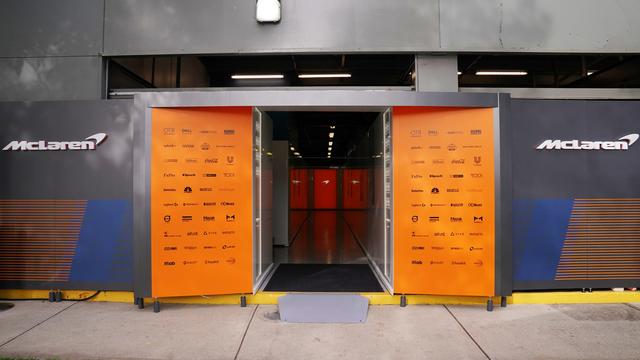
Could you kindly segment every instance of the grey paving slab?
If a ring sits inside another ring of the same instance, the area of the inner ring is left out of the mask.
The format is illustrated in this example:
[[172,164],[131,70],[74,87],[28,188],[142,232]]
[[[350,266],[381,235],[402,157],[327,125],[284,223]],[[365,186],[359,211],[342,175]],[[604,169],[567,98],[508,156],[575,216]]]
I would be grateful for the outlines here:
[[505,309],[497,308],[493,313],[478,311],[476,307],[449,306],[452,312],[493,360],[507,359],[640,359],[640,311],[624,304],[573,304],[571,305],[512,305]]
[[368,298],[358,295],[352,294],[289,294],[278,298],[278,307],[281,320],[293,323],[361,323],[366,321],[369,306],[369,302]]
[[238,358],[243,359],[441,359],[487,359],[442,306],[413,306],[402,308],[395,306],[371,306],[366,323],[358,324],[297,324],[281,322],[278,318],[276,306],[260,306],[257,311],[247,333]]
[[14,307],[8,310],[0,312],[0,345],[1,345],[24,332],[62,310],[74,304],[69,302],[51,303],[47,301],[13,301]]
[[109,303],[78,303],[70,308],[1,348],[0,355],[14,355],[66,359],[233,359],[235,355],[253,311],[253,307],[198,305],[163,305],[162,311],[156,314],[148,307],[144,310],[139,310],[131,304]]

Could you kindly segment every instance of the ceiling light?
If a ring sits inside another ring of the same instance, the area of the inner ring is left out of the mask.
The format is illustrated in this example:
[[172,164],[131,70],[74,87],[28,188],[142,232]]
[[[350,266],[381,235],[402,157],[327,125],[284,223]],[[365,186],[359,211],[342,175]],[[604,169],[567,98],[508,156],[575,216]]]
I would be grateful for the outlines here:
[[329,134],[329,138],[334,138],[334,132],[330,132]]
[[256,5],[256,20],[259,22],[279,22],[281,18],[281,3],[277,0],[257,0]]
[[331,145],[330,147],[329,145],[328,150],[331,151],[332,149]]
[[587,72],[587,76],[590,76],[598,71],[595,70],[590,70],[588,71]]
[[457,74],[458,75],[462,75],[462,72],[458,71]]
[[262,74],[244,75],[236,74],[231,76],[232,79],[239,80],[260,79],[283,79],[285,75],[279,74]]
[[335,127],[337,126],[334,125],[330,126],[330,129],[335,129]]
[[328,145],[331,146],[333,145],[333,141],[329,141]]
[[295,148],[294,147],[290,147],[290,149],[291,151],[295,151]]
[[300,153],[298,152],[294,152],[294,155],[299,156],[300,156]]
[[492,76],[523,76],[528,74],[528,72],[524,71],[478,71],[477,70],[476,75],[487,76],[485,75]]
[[304,79],[309,78],[350,78],[352,74],[346,73],[334,73],[332,74],[300,74],[299,73],[298,78]]
[[328,154],[327,158],[331,158],[330,154],[329,156]]

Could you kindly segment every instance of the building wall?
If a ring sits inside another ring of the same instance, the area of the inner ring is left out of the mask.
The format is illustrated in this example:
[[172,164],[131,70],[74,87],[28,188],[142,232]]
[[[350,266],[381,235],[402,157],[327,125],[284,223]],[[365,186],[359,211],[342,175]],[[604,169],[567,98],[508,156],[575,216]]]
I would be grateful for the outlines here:
[[103,56],[166,54],[352,53],[364,52],[415,53],[502,52],[536,53],[639,53],[640,45],[640,2],[633,0],[394,0],[324,0],[282,0],[282,21],[278,24],[259,24],[255,22],[255,1],[188,0],[4,0],[0,14],[0,101],[12,100],[97,99],[104,95]]

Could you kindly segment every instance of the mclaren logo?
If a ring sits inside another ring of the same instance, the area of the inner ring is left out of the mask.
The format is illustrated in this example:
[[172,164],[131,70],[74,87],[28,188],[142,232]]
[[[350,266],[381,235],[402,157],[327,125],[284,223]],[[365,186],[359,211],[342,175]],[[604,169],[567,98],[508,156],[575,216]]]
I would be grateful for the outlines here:
[[3,151],[54,151],[77,150],[95,150],[108,136],[104,133],[97,133],[88,137],[82,141],[51,141],[41,140],[37,141],[15,140],[6,145],[3,149]]
[[573,140],[553,140],[549,139],[544,141],[535,148],[538,150],[626,150],[638,140],[640,136],[639,134],[630,134],[620,138],[616,141],[595,141]]

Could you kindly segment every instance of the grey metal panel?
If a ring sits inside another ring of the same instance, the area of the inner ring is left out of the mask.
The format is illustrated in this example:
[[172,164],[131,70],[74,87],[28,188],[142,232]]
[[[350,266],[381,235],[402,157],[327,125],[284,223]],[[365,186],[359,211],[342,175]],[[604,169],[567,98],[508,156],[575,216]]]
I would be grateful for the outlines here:
[[495,211],[496,215],[495,266],[495,294],[503,296],[511,295],[513,286],[512,269],[512,201],[513,194],[512,165],[511,155],[512,151],[512,141],[510,104],[511,100],[508,94],[499,94],[499,106],[496,110],[497,116],[494,132],[494,145],[496,174],[495,172],[496,193]]
[[198,53],[241,53],[364,52],[434,50],[439,48],[438,27],[438,0],[369,0],[365,3],[358,0],[291,0],[282,2],[282,21],[277,24],[258,24],[255,19],[255,1],[167,0],[106,0],[105,17],[105,55],[175,54]]
[[103,81],[102,76],[102,59],[98,57],[47,57],[43,58],[26,58],[0,59],[0,101],[29,101],[52,100],[96,100],[101,98]]
[[612,99],[640,99],[640,89],[626,88],[599,89],[583,88],[460,88],[460,92],[471,93],[508,93],[514,99],[597,99],[601,100]]
[[288,162],[289,150],[289,143],[286,139],[281,141],[273,141],[273,223],[274,245],[288,246],[289,238],[289,218],[288,214],[289,210],[289,166]]
[[417,55],[415,58],[415,63],[416,87],[417,91],[447,91],[458,92],[458,69],[457,56],[453,55],[443,56],[445,55]]
[[441,50],[454,51],[489,51],[544,52],[637,52],[640,48],[640,37],[636,36],[640,30],[640,22],[636,20],[640,15],[640,2],[633,0],[612,0],[608,1],[594,0],[458,0],[440,2],[441,36]]
[[99,55],[102,49],[104,0],[3,0],[0,13],[0,57],[30,57],[53,56],[78,56]]

